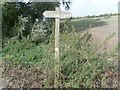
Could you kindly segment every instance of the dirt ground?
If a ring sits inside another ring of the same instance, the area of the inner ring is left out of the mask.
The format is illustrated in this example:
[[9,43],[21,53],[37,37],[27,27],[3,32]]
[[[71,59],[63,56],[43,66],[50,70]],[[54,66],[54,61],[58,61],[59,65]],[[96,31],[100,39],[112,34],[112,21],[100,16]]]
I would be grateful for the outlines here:
[[2,61],[0,61],[0,90],[3,88],[4,88],[3,82],[4,84],[3,80],[4,81],[2,77],[2,73],[3,69],[2,65]]
[[107,48],[106,48],[109,52],[109,50],[113,50],[115,46],[116,47],[118,43],[118,17],[116,16],[117,17],[112,17],[108,19],[102,19],[103,22],[104,20],[107,24],[103,26],[99,27],[95,27],[90,29],[90,31],[93,35],[93,40],[98,43],[101,43],[106,40],[106,38],[113,34],[114,33],[116,34],[108,41]]

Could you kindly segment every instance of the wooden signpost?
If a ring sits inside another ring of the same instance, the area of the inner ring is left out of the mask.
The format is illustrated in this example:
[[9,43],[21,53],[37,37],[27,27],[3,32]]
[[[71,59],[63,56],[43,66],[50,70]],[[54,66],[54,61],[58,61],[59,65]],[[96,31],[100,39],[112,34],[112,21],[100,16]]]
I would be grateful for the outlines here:
[[54,65],[55,75],[54,83],[55,87],[58,87],[59,85],[59,68],[60,70],[59,63],[59,32],[60,22],[60,18],[69,18],[73,15],[69,12],[66,11],[62,12],[64,11],[60,11],[59,7],[56,7],[56,11],[46,11],[42,14],[46,17],[49,18],[55,18],[55,61]]

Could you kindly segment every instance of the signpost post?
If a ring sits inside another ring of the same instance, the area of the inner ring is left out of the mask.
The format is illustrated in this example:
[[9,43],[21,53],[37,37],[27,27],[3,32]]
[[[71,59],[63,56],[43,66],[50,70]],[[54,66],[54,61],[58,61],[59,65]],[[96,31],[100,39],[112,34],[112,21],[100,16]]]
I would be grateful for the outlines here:
[[59,7],[55,7],[57,8],[55,10],[57,11],[46,11],[42,14],[46,17],[49,18],[55,18],[55,61],[54,65],[55,75],[54,83],[55,87],[58,87],[59,85],[59,68],[60,70],[59,63],[59,32],[60,22],[60,18],[70,18],[72,16],[70,12],[63,11],[65,12],[61,11],[60,11]]

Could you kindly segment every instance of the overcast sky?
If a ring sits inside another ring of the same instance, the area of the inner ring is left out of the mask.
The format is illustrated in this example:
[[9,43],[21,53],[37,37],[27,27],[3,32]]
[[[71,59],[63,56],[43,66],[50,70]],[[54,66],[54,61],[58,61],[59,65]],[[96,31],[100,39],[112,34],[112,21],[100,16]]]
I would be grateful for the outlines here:
[[[117,13],[118,11],[118,4],[119,0],[71,0],[72,2],[71,9],[69,10],[73,15],[75,17],[80,16],[95,15],[103,14],[108,13]],[[64,10],[63,8],[62,10]]]
[[[118,11],[118,3],[120,0],[71,0],[72,2],[71,7],[70,5],[70,10],[68,10],[72,13],[73,17],[85,16],[90,15],[96,15],[110,13],[117,13]],[[64,10],[64,7],[63,9],[61,4],[61,10]],[[23,0],[26,1],[30,1],[28,0]]]

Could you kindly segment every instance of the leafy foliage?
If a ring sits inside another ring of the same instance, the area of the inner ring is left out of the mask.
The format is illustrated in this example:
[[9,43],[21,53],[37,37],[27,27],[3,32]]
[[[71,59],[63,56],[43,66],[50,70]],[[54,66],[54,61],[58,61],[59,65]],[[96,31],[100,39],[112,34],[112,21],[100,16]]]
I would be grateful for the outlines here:
[[[113,62],[108,62],[107,59],[112,56],[106,52],[102,53],[96,53],[100,45],[96,44],[92,44],[91,35],[88,31],[84,35],[80,35],[73,31],[74,32],[69,33],[65,33],[61,34],[60,43],[60,78],[59,83],[60,87],[69,87],[80,88],[78,87],[90,88],[97,87],[97,88],[101,87],[101,81],[104,77],[104,74],[108,71],[114,70],[115,69],[112,63]],[[5,72],[11,76],[11,74],[14,74],[14,76],[18,76],[14,71],[14,73],[10,73],[13,67],[15,71],[17,69],[19,70],[18,74],[22,69],[22,72],[24,72],[23,77],[21,77],[14,79],[11,77],[13,81],[10,82],[16,82],[11,86],[18,87],[34,87],[34,83],[36,83],[38,88],[39,87],[47,87],[49,88],[54,86],[54,44],[53,37],[51,37],[50,42],[49,44],[43,43],[37,45],[33,43],[31,43],[24,41],[18,42],[20,41],[16,41],[16,43],[6,43],[4,48],[3,49],[3,59],[6,67]],[[22,81],[22,78],[25,77],[27,78],[24,78],[25,81],[29,81],[27,83]],[[28,72],[30,74],[29,79],[26,77],[27,74],[28,76]],[[46,76],[44,77],[40,77],[43,79],[40,79],[36,78],[41,76]],[[117,56],[111,55],[115,58]],[[26,72],[26,70],[30,70],[31,71]],[[35,72],[36,69],[39,72]],[[17,84],[18,80],[20,84]],[[10,70],[10,71],[6,71],[6,70]],[[11,80],[9,76],[8,78]]]
[[[31,36],[32,41],[36,42],[37,43],[43,42],[47,39],[48,39],[53,30],[53,23],[51,21],[47,21],[47,20],[43,22],[38,22],[34,23],[33,27],[32,28],[30,38]],[[51,28],[50,29],[50,27],[51,27]]]
[[[23,18],[27,18],[28,22],[25,24],[25,28],[24,32],[23,32],[25,36],[29,35],[31,31],[31,29],[37,18],[40,21],[44,20],[43,19],[43,12],[46,10],[55,10],[53,9],[59,5],[59,3],[49,3],[45,2],[43,3],[39,2],[35,3],[30,2],[26,3],[22,2],[10,2],[12,3],[5,2],[4,4],[3,2],[2,12],[3,10],[2,15],[3,18],[2,19],[3,24],[2,22],[3,29],[2,27],[3,39],[14,37],[13,33],[13,31],[14,33],[13,28],[18,28],[15,26],[18,26],[20,22],[19,19],[20,21],[20,17]],[[18,31],[14,32],[17,33],[17,32]]]

